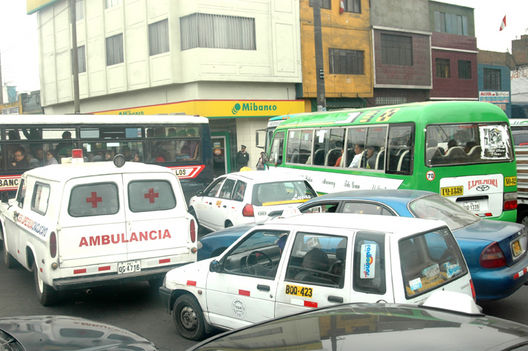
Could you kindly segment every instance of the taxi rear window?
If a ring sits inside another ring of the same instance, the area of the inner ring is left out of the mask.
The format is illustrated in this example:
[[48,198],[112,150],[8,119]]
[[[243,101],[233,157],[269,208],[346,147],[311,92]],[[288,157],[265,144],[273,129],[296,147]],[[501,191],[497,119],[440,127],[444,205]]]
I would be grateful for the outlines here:
[[317,196],[316,192],[312,188],[307,182],[299,180],[300,181],[283,181],[267,183],[257,184],[253,187],[252,204],[257,206],[276,205],[283,203],[301,203]]
[[80,217],[116,214],[119,210],[118,189],[117,185],[114,183],[94,183],[92,184],[78,185],[73,188],[71,192],[68,208],[69,215],[73,217]]
[[169,181],[161,180],[143,180],[141,181],[133,181],[129,183],[128,188],[129,207],[132,212],[143,212],[165,210],[173,209],[176,205],[176,201],[172,187]]
[[457,244],[449,229],[446,227],[399,240],[399,251],[401,263],[401,268],[405,289],[405,294],[408,299],[413,298],[446,284],[459,278],[467,273],[467,267]]

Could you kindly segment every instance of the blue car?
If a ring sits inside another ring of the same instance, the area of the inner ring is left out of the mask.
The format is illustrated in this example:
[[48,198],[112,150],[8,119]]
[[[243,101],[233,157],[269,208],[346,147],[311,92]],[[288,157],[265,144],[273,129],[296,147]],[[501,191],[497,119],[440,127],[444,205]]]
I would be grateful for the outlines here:
[[[527,235],[524,226],[520,224],[482,219],[449,200],[435,193],[416,190],[357,190],[324,195],[310,200],[299,206],[300,212],[334,212],[389,215],[443,220],[452,231],[464,255],[472,277],[477,300],[494,300],[508,297],[528,281]],[[211,253],[222,246],[220,253],[250,228],[246,227],[241,229],[232,228],[209,234],[200,240],[202,245]],[[197,256],[200,260],[200,249]]]

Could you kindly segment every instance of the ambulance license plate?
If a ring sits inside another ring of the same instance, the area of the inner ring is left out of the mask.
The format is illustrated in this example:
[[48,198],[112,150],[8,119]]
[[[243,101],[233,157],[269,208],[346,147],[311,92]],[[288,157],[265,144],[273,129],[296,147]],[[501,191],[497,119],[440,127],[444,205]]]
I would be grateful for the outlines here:
[[118,263],[117,270],[118,274],[125,274],[130,273],[137,272],[141,271],[141,264],[139,260],[133,260],[135,261],[119,262]]

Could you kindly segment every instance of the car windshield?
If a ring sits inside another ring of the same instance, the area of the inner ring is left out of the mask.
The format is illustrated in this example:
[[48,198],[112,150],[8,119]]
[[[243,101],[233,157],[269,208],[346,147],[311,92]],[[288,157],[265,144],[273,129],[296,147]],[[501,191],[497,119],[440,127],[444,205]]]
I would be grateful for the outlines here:
[[431,194],[417,199],[413,201],[409,204],[409,209],[414,216],[418,218],[443,220],[452,231],[469,225],[480,220],[480,219],[470,212],[453,202],[435,194]]
[[317,196],[316,192],[313,189],[307,182],[300,180],[294,181],[280,181],[268,183],[256,184],[253,189],[253,199],[252,204],[258,206],[277,205],[287,203],[293,203],[304,202]]

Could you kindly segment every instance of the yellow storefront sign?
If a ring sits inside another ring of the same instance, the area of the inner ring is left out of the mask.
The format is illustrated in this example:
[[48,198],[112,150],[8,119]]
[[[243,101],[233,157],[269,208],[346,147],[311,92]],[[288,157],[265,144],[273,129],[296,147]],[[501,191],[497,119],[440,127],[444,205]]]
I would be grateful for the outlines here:
[[27,0],[27,14],[31,14],[53,3],[58,0]]
[[197,100],[195,101],[189,101],[129,108],[94,112],[94,114],[107,114],[128,115],[141,114],[139,115],[169,114],[180,113],[190,115],[198,115],[212,118],[217,117],[265,117],[305,112],[305,104],[303,100]]

